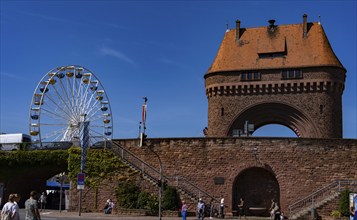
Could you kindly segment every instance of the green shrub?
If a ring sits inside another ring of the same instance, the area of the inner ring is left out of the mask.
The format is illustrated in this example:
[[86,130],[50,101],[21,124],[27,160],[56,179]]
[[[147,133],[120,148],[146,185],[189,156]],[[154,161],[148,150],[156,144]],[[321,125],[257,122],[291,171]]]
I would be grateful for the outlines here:
[[140,191],[139,187],[135,185],[135,183],[131,181],[122,181],[118,183],[118,187],[116,190],[116,195],[118,203],[118,206],[124,208],[129,208],[133,209],[137,208],[137,203]]
[[174,211],[179,209],[180,201],[179,195],[178,194],[175,188],[168,186],[170,187],[167,187],[163,194],[163,198],[162,205],[163,210],[169,210]]
[[145,191],[143,191],[139,193],[137,204],[137,208],[142,209],[146,209],[151,211],[151,214],[157,214],[158,210],[158,200],[157,196],[149,193]]
[[349,201],[349,196],[350,192],[349,189],[345,189],[345,190],[341,192],[339,203],[339,211],[342,215],[343,216],[349,216],[350,212]]
[[137,208],[140,209],[149,209],[148,204],[151,194],[145,191],[141,191],[138,196],[137,204]]

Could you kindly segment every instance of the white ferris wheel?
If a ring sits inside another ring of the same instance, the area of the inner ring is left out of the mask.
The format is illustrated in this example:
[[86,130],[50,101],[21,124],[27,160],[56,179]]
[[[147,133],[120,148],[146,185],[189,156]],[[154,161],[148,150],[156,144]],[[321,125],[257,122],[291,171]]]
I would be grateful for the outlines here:
[[113,125],[112,114],[109,100],[104,88],[98,78],[89,70],[81,66],[74,65],[55,68],[44,75],[38,84],[34,92],[30,107],[29,124],[29,131],[33,138],[34,142],[38,142],[42,147],[44,143],[69,142],[74,144],[88,147],[100,142],[104,142],[112,139],[113,131]]

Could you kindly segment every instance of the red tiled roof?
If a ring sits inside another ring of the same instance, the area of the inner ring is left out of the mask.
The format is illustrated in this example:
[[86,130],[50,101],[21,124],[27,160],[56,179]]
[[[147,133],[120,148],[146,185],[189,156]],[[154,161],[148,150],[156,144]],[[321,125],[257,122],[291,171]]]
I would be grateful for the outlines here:
[[[268,31],[268,26],[255,28],[240,29],[242,33],[239,40],[236,42],[236,29],[231,29],[226,32],[217,54],[210,68],[208,69],[207,74],[216,72],[265,69],[297,68],[310,67],[331,66],[345,69],[334,53],[327,38],[322,26],[316,22],[308,24],[307,38],[303,38],[303,24],[283,25],[276,27],[274,32]],[[284,53],[284,56],[271,58],[259,58],[259,54],[268,54],[271,53]]]

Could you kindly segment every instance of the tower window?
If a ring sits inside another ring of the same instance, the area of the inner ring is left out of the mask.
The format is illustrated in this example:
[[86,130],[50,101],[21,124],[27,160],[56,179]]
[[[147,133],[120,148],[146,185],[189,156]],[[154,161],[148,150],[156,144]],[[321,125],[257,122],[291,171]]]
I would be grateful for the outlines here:
[[241,72],[241,81],[248,81],[261,80],[261,73],[259,72]]
[[302,73],[302,71],[297,69],[292,69],[288,70],[282,70],[281,75],[283,80],[284,79],[299,79],[303,78]]

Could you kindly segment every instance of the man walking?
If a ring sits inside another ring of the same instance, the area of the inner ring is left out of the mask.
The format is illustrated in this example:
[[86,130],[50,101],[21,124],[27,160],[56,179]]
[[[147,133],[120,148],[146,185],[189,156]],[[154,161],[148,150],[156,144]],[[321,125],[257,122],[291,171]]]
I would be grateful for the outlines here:
[[37,192],[35,191],[31,191],[30,196],[30,198],[26,200],[25,204],[26,214],[26,220],[41,220],[40,213],[38,208],[37,197]]
[[200,197],[198,204],[197,205],[198,220],[202,220],[204,219],[205,205]]

